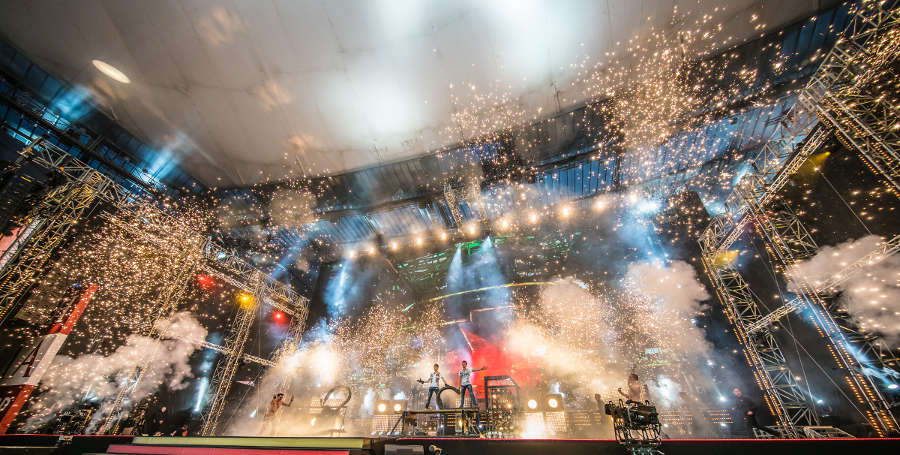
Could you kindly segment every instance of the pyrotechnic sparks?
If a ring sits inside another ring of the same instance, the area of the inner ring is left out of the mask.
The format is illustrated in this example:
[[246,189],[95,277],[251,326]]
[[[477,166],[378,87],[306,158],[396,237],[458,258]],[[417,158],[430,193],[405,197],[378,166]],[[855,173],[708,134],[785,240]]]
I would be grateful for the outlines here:
[[[229,432],[254,435],[270,395],[284,391],[313,403],[334,386],[348,386],[355,392],[350,407],[369,417],[374,399],[404,399],[416,388],[411,379],[427,373],[434,362],[452,378],[459,360],[496,361],[515,375],[524,370],[535,375],[516,378],[535,391],[549,382],[584,403],[595,392],[610,400],[628,372],[637,372],[649,383],[652,399],[667,406],[690,406],[714,389],[715,378],[696,374],[696,364],[718,365],[700,318],[708,316],[710,296],[689,263],[670,259],[671,247],[692,244],[709,219],[703,205],[715,213],[724,194],[749,171],[742,161],[794,100],[786,87],[772,92],[772,80],[787,71],[788,57],[764,70],[730,46],[734,41],[712,15],[674,13],[669,27],[632,37],[604,56],[584,56],[569,87],[557,92],[557,112],[527,111],[511,85],[458,82],[449,86],[453,120],[429,158],[441,172],[420,175],[407,168],[415,188],[400,188],[376,178],[307,175],[302,169],[288,181],[218,192],[212,215],[187,203],[182,224],[149,209],[103,217],[100,226],[88,226],[55,260],[23,315],[39,324],[49,318],[54,300],[73,282],[98,283],[99,290],[77,331],[76,347],[87,355],[56,362],[75,373],[48,377],[29,425],[40,425],[62,406],[75,405],[90,388],[89,401],[102,401],[95,419],[109,413],[109,401],[135,368],[151,365],[129,406],[163,385],[177,390],[191,374],[186,362],[207,331],[194,322],[178,330],[190,340],[168,339],[163,328],[181,295],[198,292],[186,284],[199,272],[206,225],[268,274],[286,282],[322,284],[321,324],[301,344],[284,346],[273,366],[251,382],[252,398],[240,402]],[[897,313],[888,304],[896,293],[897,274],[874,269],[842,288],[844,305],[863,329],[889,335],[897,331]],[[867,231],[868,223],[892,217],[894,209],[879,201],[891,192],[881,185],[838,197]],[[888,60],[875,62],[847,91],[881,90],[891,84],[889,67],[900,49],[893,34],[872,44]],[[233,295],[202,279],[200,288],[220,290],[217,311],[258,309],[262,300],[246,291]],[[274,430],[279,434],[310,434],[317,421],[292,408]],[[686,198],[669,196],[681,190],[700,192],[700,203],[672,224],[658,214],[680,209]],[[738,267],[753,252],[739,247],[715,255],[714,266]],[[815,155],[800,172],[804,178],[823,177],[830,151]],[[814,208],[816,193],[810,188],[799,198]],[[768,40],[759,50],[780,52],[778,40]],[[795,265],[807,275],[821,258]],[[545,283],[538,294],[514,283]],[[896,111],[892,91],[877,101]],[[732,126],[741,118],[751,118],[762,127]],[[815,52],[806,63],[792,65],[796,71],[819,58]]]

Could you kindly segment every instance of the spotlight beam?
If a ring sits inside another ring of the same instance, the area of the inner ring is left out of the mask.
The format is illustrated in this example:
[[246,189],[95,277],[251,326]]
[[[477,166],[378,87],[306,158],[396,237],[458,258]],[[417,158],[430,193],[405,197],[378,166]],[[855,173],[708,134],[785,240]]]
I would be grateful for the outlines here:
[[533,282],[509,283],[498,285],[456,292],[432,298],[428,299],[427,302],[431,303],[451,297],[461,295],[472,293],[476,293],[494,289],[530,286],[551,285],[555,284],[554,282],[540,281]]

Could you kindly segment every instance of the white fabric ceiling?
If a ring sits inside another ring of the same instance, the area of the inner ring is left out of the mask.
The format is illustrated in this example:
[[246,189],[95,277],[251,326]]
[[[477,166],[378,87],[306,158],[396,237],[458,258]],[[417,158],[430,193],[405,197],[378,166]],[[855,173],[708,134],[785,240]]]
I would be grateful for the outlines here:
[[[210,185],[242,185],[302,171],[306,174],[334,173],[415,156],[457,140],[446,133],[454,107],[450,93],[465,98],[502,86],[522,109],[548,114],[583,101],[582,89],[571,85],[585,56],[596,59],[652,25],[663,27],[677,2],[679,10],[713,15],[738,41],[759,34],[754,26],[764,22],[770,30],[814,12],[820,0],[763,1],[759,0],[705,1],[640,0],[546,1],[518,0],[366,0],[352,1],[224,0],[112,1],[90,0],[0,0],[0,34],[48,71],[91,90],[109,113],[128,129],[159,148],[170,147],[187,172]],[[121,69],[133,82],[126,85],[108,79],[91,66],[91,59],[101,59]],[[752,12],[760,17],[754,24],[748,21]],[[461,90],[474,84],[476,91]]]

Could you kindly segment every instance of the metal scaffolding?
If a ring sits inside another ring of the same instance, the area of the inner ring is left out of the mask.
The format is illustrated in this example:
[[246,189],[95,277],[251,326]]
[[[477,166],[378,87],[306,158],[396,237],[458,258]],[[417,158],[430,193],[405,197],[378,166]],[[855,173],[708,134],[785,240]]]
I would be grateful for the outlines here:
[[52,190],[28,217],[28,222],[22,234],[23,241],[15,249],[10,248],[5,255],[0,273],[0,326],[12,315],[36,283],[50,257],[57,247],[66,240],[71,229],[91,205],[99,199],[120,202],[127,197],[108,177],[65,153],[38,140],[22,150],[16,164],[20,166],[27,161],[49,170],[55,170],[68,178],[64,184]]
[[[806,280],[791,274],[785,274],[801,302],[800,307],[808,309],[819,330],[829,342],[830,350],[838,366],[847,372],[844,379],[859,400],[866,408],[866,415],[869,422],[881,437],[896,431],[897,423],[890,410],[890,405],[880,391],[878,376],[883,371],[891,369],[885,357],[868,355],[881,352],[873,338],[859,337],[851,342],[847,332],[850,321],[837,315]],[[809,232],[791,210],[785,206],[776,211],[766,211],[749,200],[756,225],[766,242],[768,248],[784,272],[796,263],[814,256],[818,249]]]
[[[8,317],[15,305],[22,301],[44,269],[51,254],[66,238],[71,228],[95,201],[104,200],[120,211],[126,213],[136,213],[141,199],[106,176],[49,142],[38,139],[20,152],[18,163],[28,162],[66,177],[67,182],[50,193],[35,211],[28,226],[29,236],[14,252],[5,256],[0,277],[0,321]],[[158,209],[153,209],[151,214],[142,213],[143,217],[157,218],[178,227],[182,234],[190,237],[194,247],[186,248],[177,262],[179,266],[170,270],[163,293],[156,299],[156,319],[168,316],[177,309],[191,275],[200,268],[254,296],[253,309],[241,308],[232,326],[225,346],[215,350],[226,353],[213,375],[212,406],[204,415],[204,435],[214,432],[238,363],[242,358],[270,366],[275,362],[244,354],[244,346],[256,313],[254,308],[261,303],[270,304],[292,317],[291,339],[286,342],[298,342],[308,315],[308,301],[283,283],[274,280],[239,257],[235,251],[226,249],[208,239],[204,241],[199,233]],[[120,390],[99,432],[111,429],[126,399],[139,383],[147,366],[136,370]],[[161,242],[165,233],[156,233],[151,229],[138,229],[150,242]],[[141,331],[154,336],[152,320]]]
[[232,324],[230,332],[225,342],[224,347],[227,352],[224,358],[218,362],[210,380],[211,388],[214,392],[212,399],[202,415],[203,423],[201,430],[201,435],[206,436],[214,435],[218,426],[218,422],[227,402],[227,395],[230,390],[233,378],[239,365],[250,330],[252,324],[256,318],[258,300],[262,297],[256,293],[251,302],[241,305]]
[[881,2],[869,1],[860,6],[860,10],[849,26],[846,39],[840,40],[824,61],[821,68],[813,77],[806,89],[818,102],[814,104],[816,114],[838,133],[838,137],[843,143],[859,153],[863,158],[885,181],[896,195],[900,197],[900,128],[898,122],[900,113],[878,84],[895,84],[896,71],[886,71],[900,59],[900,11],[895,2]]
[[[837,286],[845,282],[865,268],[877,264],[900,251],[900,235],[879,244],[877,248],[822,282],[812,283],[815,287],[814,293],[823,297],[835,293]],[[768,326],[803,306],[804,300],[796,298],[777,308],[746,328],[751,335],[764,327]]]
[[[155,330],[156,322],[173,314],[181,301],[191,278],[196,272],[200,257],[197,249],[185,248],[176,262],[177,266],[169,271],[162,287],[162,292],[154,303],[153,320],[148,322],[141,331],[144,336],[155,337],[159,335]],[[98,429],[98,433],[102,434],[108,430],[115,435],[117,431],[119,421],[118,417],[124,402],[139,385],[150,366],[150,359],[148,358],[134,371],[119,389],[110,411],[106,416],[103,423]]]
[[759,303],[738,271],[730,266],[720,266],[715,264],[712,256],[704,254],[703,261],[707,273],[712,280],[718,297],[725,307],[725,312],[734,327],[738,340],[744,347],[744,356],[754,371],[754,378],[762,391],[769,410],[776,419],[776,424],[784,437],[799,438],[802,434],[799,427],[819,425],[818,417],[807,396],[796,382],[795,376],[788,367],[784,356],[772,332],[765,328],[752,334],[745,328],[762,318]]
[[[799,296],[768,315],[759,314],[758,309],[738,272],[718,260],[743,232],[745,226],[753,222],[778,264],[776,268],[783,273],[796,262],[811,257],[819,248],[789,207],[767,208],[790,177],[825,140],[833,128],[839,139],[853,149],[897,192],[898,158],[897,113],[879,97],[874,97],[864,87],[879,77],[876,72],[895,62],[900,54],[900,14],[890,2],[862,2],[857,5],[844,37],[837,42],[807,86],[801,91],[796,104],[777,127],[774,135],[751,164],[752,171],[741,180],[726,200],[724,213],[715,217],[699,239],[706,270],[723,302],[733,314],[732,321],[758,379],[771,373],[769,362],[759,362],[756,357],[759,350],[773,348],[781,355],[768,327],[772,322],[799,308],[807,308],[838,365],[846,370],[845,383],[864,407],[867,420],[881,437],[897,431],[897,423],[874,377],[894,359],[873,336],[856,331],[848,316],[825,302],[820,295],[846,278],[837,277],[816,288],[802,280],[786,276]],[[803,419],[783,419],[793,396],[781,393],[763,381],[761,387],[781,427],[801,425]],[[891,240],[872,253],[872,257],[897,251]],[[795,437],[801,434],[797,428],[787,428],[787,434]],[[854,264],[848,272],[862,268],[865,264]],[[782,356],[770,363],[779,368],[777,360],[784,361]]]

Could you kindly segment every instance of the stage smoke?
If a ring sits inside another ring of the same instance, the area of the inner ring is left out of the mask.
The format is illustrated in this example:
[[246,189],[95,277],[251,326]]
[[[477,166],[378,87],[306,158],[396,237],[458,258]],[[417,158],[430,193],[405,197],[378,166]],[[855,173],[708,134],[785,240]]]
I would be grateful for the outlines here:
[[[864,267],[839,285],[837,290],[841,292],[839,302],[849,314],[853,316],[863,329],[882,334],[892,345],[896,345],[900,339],[900,314],[895,307],[896,302],[900,300],[900,286],[898,286],[898,270],[900,270],[900,256],[895,255]],[[877,248],[882,239],[874,234],[856,240],[852,240],[833,246],[824,246],[812,258],[795,264],[789,271],[790,276],[797,282],[806,282],[815,288],[847,267]],[[791,292],[798,291],[792,287]]]
[[645,320],[656,339],[666,337],[666,344],[680,355],[709,354],[712,348],[705,339],[704,331],[695,325],[693,318],[704,311],[702,302],[710,297],[705,288],[699,281],[693,268],[684,261],[674,261],[666,266],[661,261],[632,263],[628,266],[624,282],[626,287],[632,292],[647,299]]
[[146,366],[142,379],[128,396],[122,407],[126,412],[133,404],[153,393],[164,385],[171,390],[180,390],[188,385],[187,379],[192,377],[191,370],[188,360],[207,336],[207,332],[190,313],[180,312],[169,318],[160,320],[154,326],[160,338],[155,338],[134,334],[127,337],[126,344],[119,347],[109,355],[87,354],[74,358],[62,355],[57,356],[51,368],[41,382],[41,393],[31,407],[33,414],[27,419],[24,431],[35,431],[54,417],[56,413],[81,403],[84,399],[101,405],[94,415],[85,433],[91,433],[108,414],[120,387],[132,387],[132,383],[126,383],[136,368]]

